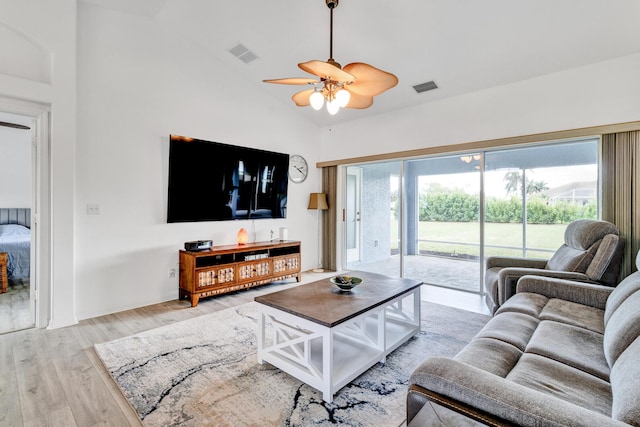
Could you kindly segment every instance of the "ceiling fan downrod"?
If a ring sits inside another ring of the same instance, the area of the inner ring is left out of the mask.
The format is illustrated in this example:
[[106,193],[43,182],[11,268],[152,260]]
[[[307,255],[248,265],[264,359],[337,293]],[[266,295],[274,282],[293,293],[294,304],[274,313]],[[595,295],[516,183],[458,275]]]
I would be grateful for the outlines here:
[[326,61],[340,69],[342,68],[340,64],[336,62],[333,58],[333,10],[338,6],[339,0],[326,0],[326,4],[330,11],[330,52],[329,59]]

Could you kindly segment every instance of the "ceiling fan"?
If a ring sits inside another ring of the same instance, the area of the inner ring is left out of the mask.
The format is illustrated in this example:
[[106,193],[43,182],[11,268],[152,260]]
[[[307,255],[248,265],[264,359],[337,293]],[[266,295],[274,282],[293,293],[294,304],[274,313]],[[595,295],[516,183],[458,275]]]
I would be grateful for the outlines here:
[[325,0],[327,6],[330,10],[330,52],[328,61],[313,60],[297,64],[304,71],[319,77],[319,79],[307,78],[287,78],[262,80],[267,83],[295,85],[313,85],[314,88],[301,91],[293,95],[292,99],[296,105],[302,107],[311,105],[315,110],[320,110],[325,101],[330,114],[334,115],[342,108],[366,109],[372,105],[374,97],[397,85],[398,80],[395,75],[381,70],[365,63],[357,62],[348,64],[343,67],[333,59],[333,10],[338,6],[339,0]]

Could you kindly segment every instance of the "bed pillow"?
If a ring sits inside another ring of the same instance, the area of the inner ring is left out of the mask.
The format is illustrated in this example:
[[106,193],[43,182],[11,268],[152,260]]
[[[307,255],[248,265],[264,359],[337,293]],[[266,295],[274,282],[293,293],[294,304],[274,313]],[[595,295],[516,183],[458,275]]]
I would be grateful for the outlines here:
[[29,235],[30,231],[28,228],[21,225],[15,224],[5,224],[0,226],[0,236],[10,236]]

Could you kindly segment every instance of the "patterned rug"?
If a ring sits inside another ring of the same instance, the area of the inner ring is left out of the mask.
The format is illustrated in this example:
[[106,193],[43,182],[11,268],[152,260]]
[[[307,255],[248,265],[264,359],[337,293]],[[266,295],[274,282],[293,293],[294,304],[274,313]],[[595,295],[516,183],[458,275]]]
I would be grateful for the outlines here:
[[320,426],[336,424],[352,426],[400,426],[405,420],[407,380],[414,368],[428,356],[454,356],[481,328],[491,317],[427,302],[422,303],[422,331],[389,355],[385,364],[377,364],[339,391],[330,405],[323,401],[321,393],[267,363],[261,365],[257,363],[256,347],[257,313],[256,303],[250,303],[94,346],[95,350],[116,383],[145,426]]

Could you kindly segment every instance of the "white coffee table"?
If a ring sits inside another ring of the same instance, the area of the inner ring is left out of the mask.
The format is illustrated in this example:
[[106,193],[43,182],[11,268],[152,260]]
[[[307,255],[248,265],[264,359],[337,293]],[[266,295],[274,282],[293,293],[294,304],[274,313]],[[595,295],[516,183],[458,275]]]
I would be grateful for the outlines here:
[[[327,279],[254,298],[260,310],[258,321],[258,363],[268,362],[322,392],[324,401],[331,402],[336,392],[378,362],[384,363],[387,355],[420,331],[420,281],[396,278],[371,273],[354,271],[344,274],[363,278],[363,283],[349,292],[342,292]],[[265,333],[267,323],[272,325],[273,332],[268,338]]]

